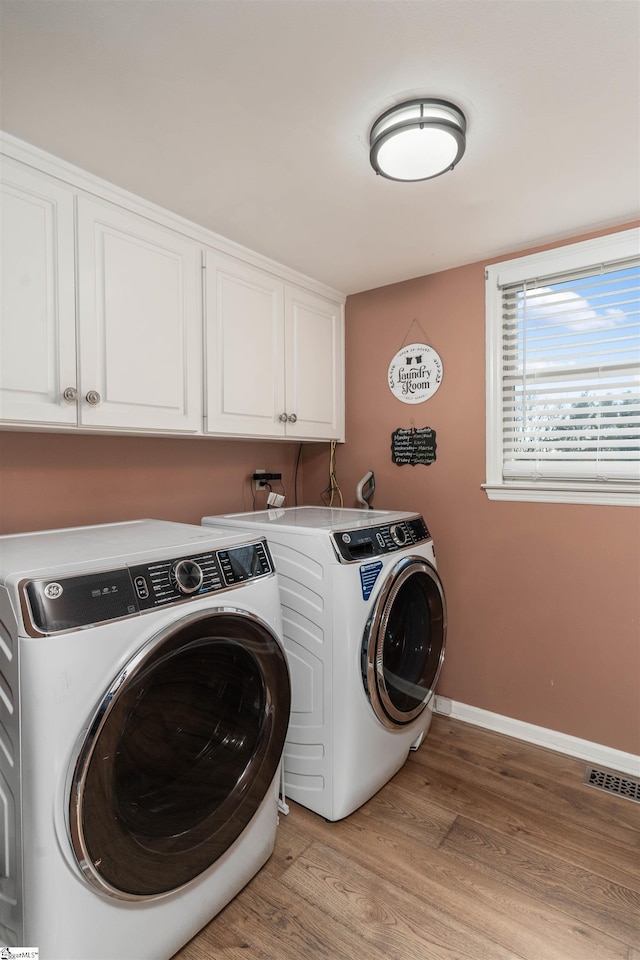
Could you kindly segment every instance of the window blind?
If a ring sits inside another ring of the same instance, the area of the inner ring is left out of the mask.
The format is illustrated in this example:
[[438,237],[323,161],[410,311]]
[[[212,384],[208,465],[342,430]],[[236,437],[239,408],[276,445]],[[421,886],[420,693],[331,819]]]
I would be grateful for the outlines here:
[[603,481],[640,480],[640,256],[583,269],[509,283],[500,286],[502,317],[502,434],[504,479]]

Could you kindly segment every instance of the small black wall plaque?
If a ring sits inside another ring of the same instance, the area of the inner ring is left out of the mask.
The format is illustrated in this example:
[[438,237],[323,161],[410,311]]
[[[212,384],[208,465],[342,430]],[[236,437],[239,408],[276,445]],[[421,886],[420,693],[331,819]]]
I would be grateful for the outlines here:
[[436,461],[436,432],[431,428],[426,427],[422,428],[411,428],[407,429],[399,428],[393,432],[391,446],[393,462],[398,465],[412,465],[421,464],[428,465]]

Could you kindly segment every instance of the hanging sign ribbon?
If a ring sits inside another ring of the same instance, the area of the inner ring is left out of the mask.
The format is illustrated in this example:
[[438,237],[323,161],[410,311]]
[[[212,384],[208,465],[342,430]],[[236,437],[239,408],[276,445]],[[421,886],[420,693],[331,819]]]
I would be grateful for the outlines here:
[[437,352],[425,343],[413,343],[404,346],[395,354],[389,366],[388,373],[389,388],[396,398],[405,403],[412,404],[421,403],[433,396],[441,384],[443,371],[442,361]]

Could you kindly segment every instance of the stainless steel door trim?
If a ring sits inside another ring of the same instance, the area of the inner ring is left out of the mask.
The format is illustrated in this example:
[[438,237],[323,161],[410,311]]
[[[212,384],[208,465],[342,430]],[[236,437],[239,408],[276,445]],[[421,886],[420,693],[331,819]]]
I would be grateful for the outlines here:
[[[397,728],[408,724],[422,713],[434,695],[435,687],[443,664],[446,644],[446,603],[443,586],[436,569],[424,558],[417,556],[408,556],[401,559],[390,571],[377,598],[365,628],[361,656],[361,664],[364,687],[373,710],[380,721],[389,728]],[[435,589],[441,613],[441,637],[436,639],[440,646],[437,666],[427,691],[407,678],[395,677],[395,684],[419,703],[411,710],[401,710],[394,704],[388,688],[384,665],[385,640],[392,611],[401,590],[410,579],[418,575],[426,576]]]
[[[256,663],[261,673],[271,674],[272,684],[265,684],[265,702],[263,706],[265,743],[255,762],[254,778],[246,768],[237,779],[237,789],[228,819],[238,821],[229,828],[236,831],[228,846],[239,836],[255,811],[246,814],[246,823],[237,813],[239,808],[248,805],[249,780],[268,780],[264,789],[269,787],[280,761],[289,718],[290,700],[289,672],[285,654],[280,641],[268,624],[250,612],[234,607],[218,607],[193,612],[169,624],[144,643],[113,680],[103,695],[73,758],[67,780],[67,832],[73,853],[85,881],[105,897],[125,901],[148,901],[167,895],[184,886],[210,866],[225,850],[220,851],[195,873],[180,882],[157,891],[136,893],[123,889],[102,874],[102,859],[92,856],[87,838],[88,826],[85,805],[85,792],[93,760],[102,765],[97,780],[108,777],[110,771],[101,772],[113,760],[109,756],[99,757],[96,752],[101,737],[123,697],[131,688],[154,656],[162,654],[160,662],[171,659],[171,651],[166,658],[162,650],[176,640],[174,653],[178,654],[190,644],[177,642],[180,634],[220,617],[237,618],[255,636],[245,642],[248,651],[253,643],[256,651]],[[269,656],[268,641],[272,652],[277,651],[278,663],[270,666],[259,661],[260,656]],[[116,817],[108,799],[99,814],[102,819]],[[163,854],[158,854],[157,874],[164,874]],[[154,851],[149,848],[150,863],[156,860]],[[179,861],[174,852],[170,859]],[[279,684],[274,672],[279,671]],[[233,641],[222,638],[227,644]]]

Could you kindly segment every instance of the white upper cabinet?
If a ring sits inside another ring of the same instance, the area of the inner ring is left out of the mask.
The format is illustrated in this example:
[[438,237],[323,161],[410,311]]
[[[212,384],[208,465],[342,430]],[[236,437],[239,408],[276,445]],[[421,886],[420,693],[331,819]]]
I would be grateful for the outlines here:
[[76,404],[64,400],[64,390],[76,391],[75,280],[74,273],[74,194],[69,187],[9,159],[3,159],[0,221],[1,225],[0,380],[0,418],[28,423],[76,424]]
[[78,290],[79,340],[79,420],[83,426],[122,429],[201,432],[202,414],[200,248],[193,241],[120,207],[81,195],[78,199]]
[[0,419],[10,425],[148,432],[202,432],[202,309],[200,244],[117,205],[75,192],[68,185],[6,158],[2,167],[2,284],[0,358]]
[[343,404],[343,362],[344,340],[342,304],[286,282],[267,271],[213,250],[207,250],[205,261],[205,325],[206,347],[206,433],[224,435],[305,439],[342,439],[344,426]]
[[344,439],[344,298],[322,285],[235,245],[208,231],[2,133],[1,210],[0,421],[2,428],[312,440]]
[[205,334],[206,432],[243,436],[282,437],[285,425],[278,419],[285,409],[283,369],[284,345],[284,283],[267,272],[212,250],[205,252]]
[[294,285],[287,285],[285,289],[285,388],[288,435],[314,439],[340,440],[344,438],[344,329],[342,305]]

